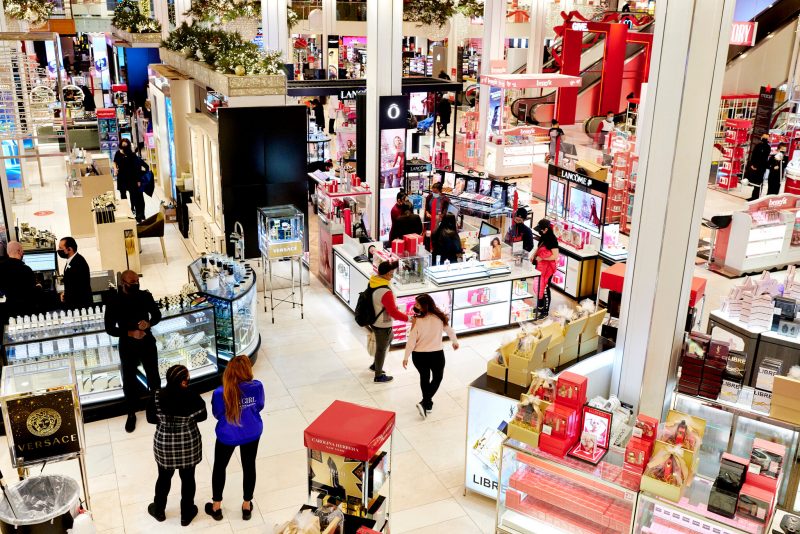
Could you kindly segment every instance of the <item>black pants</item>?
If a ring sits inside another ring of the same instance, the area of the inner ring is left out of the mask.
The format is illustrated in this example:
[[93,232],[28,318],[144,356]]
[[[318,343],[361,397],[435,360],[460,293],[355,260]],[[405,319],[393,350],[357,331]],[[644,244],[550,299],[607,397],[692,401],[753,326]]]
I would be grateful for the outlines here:
[[426,409],[431,409],[433,405],[432,400],[442,382],[445,364],[445,358],[443,350],[428,352],[412,352],[412,361],[420,375],[420,386],[422,394],[422,406]]
[[545,314],[549,313],[551,302],[551,290],[552,276],[547,280],[544,292],[543,298],[537,302],[537,309],[540,314]]
[[140,397],[140,393],[137,376],[138,372],[137,368],[140,362],[145,370],[148,388],[152,392],[157,391],[161,385],[161,381],[158,370],[157,355],[155,340],[151,335],[141,340],[121,339],[119,346],[123,391],[129,415],[134,414],[138,408]]
[[[190,516],[194,511],[194,499],[196,490],[195,475],[195,466],[178,470],[181,481],[181,500],[180,504],[181,516],[183,518]],[[164,513],[167,503],[167,499],[171,486],[171,481],[176,469],[165,469],[158,465],[158,478],[155,485],[155,492],[154,503],[158,512]]]
[[130,203],[133,214],[137,221],[141,221],[145,219],[145,205],[144,196],[137,185],[134,184],[128,188],[128,195],[130,199]]
[[[215,454],[212,475],[212,499],[216,502],[222,501],[223,492],[226,478],[226,469],[232,455],[236,447],[224,444],[217,439],[215,447]],[[256,469],[255,462],[259,439],[247,443],[239,446],[243,472],[243,501],[251,501],[253,497],[253,493],[256,481]]]
[[761,189],[763,182],[758,182],[750,181],[750,185],[752,185],[753,189],[750,198],[747,200],[751,201],[756,200],[760,197]]

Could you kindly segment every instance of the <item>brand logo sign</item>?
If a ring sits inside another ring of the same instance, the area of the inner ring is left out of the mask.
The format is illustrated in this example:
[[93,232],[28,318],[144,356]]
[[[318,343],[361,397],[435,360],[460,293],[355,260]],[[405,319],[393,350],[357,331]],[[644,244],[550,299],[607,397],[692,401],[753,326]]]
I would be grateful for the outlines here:
[[268,250],[268,257],[273,259],[276,258],[293,257],[301,255],[303,252],[303,245],[301,241],[292,241],[294,242],[270,244]]
[[788,198],[786,197],[780,197],[782,198],[773,199],[769,200],[768,205],[768,207],[773,208],[783,207],[784,206],[788,204]]
[[593,180],[587,176],[571,171],[564,169],[559,168],[559,177],[566,179],[566,180],[586,186],[591,186]]
[[747,46],[753,46],[755,42],[757,26],[757,22],[733,22],[731,30],[730,45]]
[[583,32],[588,31],[588,23],[586,22],[573,22],[570,28],[574,31],[579,31]]
[[350,100],[355,99],[358,95],[366,93],[366,89],[354,89],[350,90],[339,90],[339,100]]
[[12,461],[16,465],[27,465],[44,461],[51,458],[78,453],[81,449],[78,432],[75,409],[75,401],[72,390],[58,390],[39,395],[6,401],[7,416],[14,455]]
[[407,97],[403,96],[385,96],[379,98],[380,120],[380,129],[396,129],[400,128],[405,129],[407,125],[408,103]]

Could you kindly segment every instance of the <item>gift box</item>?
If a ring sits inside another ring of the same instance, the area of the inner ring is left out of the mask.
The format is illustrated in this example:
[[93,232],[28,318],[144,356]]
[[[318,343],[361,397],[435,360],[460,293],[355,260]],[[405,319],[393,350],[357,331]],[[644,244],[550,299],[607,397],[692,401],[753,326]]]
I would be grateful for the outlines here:
[[558,377],[556,389],[556,403],[560,405],[581,408],[586,402],[586,394],[588,381],[586,377],[567,371],[563,371]]
[[765,440],[760,438],[756,438],[753,443],[746,479],[746,483],[759,487],[768,491],[776,492],[778,481],[786,455],[786,449],[783,445]]
[[753,393],[753,398],[751,407],[753,411],[755,411],[766,414],[769,414],[771,410],[771,403],[772,393],[768,391],[764,391],[756,388]]
[[548,406],[545,411],[544,419],[542,429],[542,433],[558,438],[574,438],[578,435],[579,417],[580,413],[578,409],[562,405],[556,403]]
[[729,351],[726,366],[726,373],[733,377],[744,378],[747,361],[747,357],[745,353],[737,351]]
[[633,436],[629,441],[625,449],[624,464],[624,469],[641,474],[642,474],[649,460],[653,446],[653,442],[647,441],[642,438]]
[[487,362],[487,375],[493,378],[506,382],[508,378],[507,374],[509,369],[505,366],[499,363],[494,359],[492,359]]
[[659,420],[653,417],[639,413],[637,416],[633,433],[634,438],[638,438],[650,445],[648,449],[652,447],[652,443],[657,439]]
[[701,444],[707,422],[704,419],[686,414],[675,410],[670,410],[667,415],[664,425],[660,429],[658,439],[670,445],[677,445],[685,449],[692,451],[698,450]]
[[396,239],[391,242],[391,249],[393,253],[399,256],[403,256],[405,251],[405,244],[404,240],[400,239]]
[[405,251],[409,256],[413,256],[417,255],[418,251],[418,246],[421,242],[422,237],[417,234],[408,234],[403,237]]
[[683,494],[685,488],[690,485],[694,470],[695,454],[690,450],[661,441],[656,441],[654,446],[652,455],[645,469],[640,485],[641,489],[674,502],[678,502]]
[[782,370],[783,362],[780,360],[772,358],[766,358],[759,364],[755,387],[758,389],[765,391],[772,392],[775,377],[780,375]]
[[569,450],[577,441],[577,436],[569,438],[563,437],[556,437],[542,433],[541,433],[539,437],[538,447],[543,451],[559,457],[564,457]]
[[713,365],[717,367],[724,368],[726,364],[730,346],[728,342],[717,340],[711,340],[709,346],[709,350],[706,356],[706,365]]
[[800,425],[800,406],[797,401],[800,396],[800,381],[784,376],[775,376],[773,382],[773,390],[769,413],[771,417],[792,423]]
[[775,497],[774,493],[749,483],[745,483],[742,487],[739,496],[737,508],[737,514],[751,518],[757,521],[765,523],[769,521],[773,503]]

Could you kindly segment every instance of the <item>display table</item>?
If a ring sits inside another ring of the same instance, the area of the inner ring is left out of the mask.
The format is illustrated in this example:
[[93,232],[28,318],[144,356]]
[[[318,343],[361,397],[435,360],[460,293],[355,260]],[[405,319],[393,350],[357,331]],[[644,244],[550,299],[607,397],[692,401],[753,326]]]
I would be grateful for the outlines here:
[[113,177],[109,174],[102,175],[88,175],[80,177],[81,182],[80,195],[71,195],[68,187],[66,199],[71,235],[76,238],[84,238],[94,236],[95,225],[94,220],[94,214],[91,210],[93,198],[105,192],[114,191],[115,186]]
[[732,349],[744,352],[746,357],[744,384],[750,384],[754,383],[753,371],[761,334],[769,330],[764,328],[751,328],[737,319],[730,318],[720,310],[710,311],[707,331],[713,338],[730,342]]
[[96,238],[100,254],[102,269],[120,272],[130,269],[136,272],[141,272],[139,240],[137,236],[137,224],[135,219],[126,217],[118,211],[115,222],[98,224],[93,213],[89,212],[93,218],[94,234]]
[[[450,316],[452,327],[456,333],[474,332],[504,327],[522,320],[525,310],[535,309],[537,299],[523,286],[522,281],[538,278],[539,274],[527,261],[521,266],[511,266],[509,274],[455,282],[445,285],[437,285],[428,278],[423,283],[409,284],[406,288],[393,283],[392,288],[400,310],[411,310],[416,295],[427,293],[433,297],[440,309]],[[360,293],[366,289],[370,277],[375,273],[371,262],[357,262],[344,245],[334,245],[334,271],[333,292],[354,311]],[[405,323],[395,322],[393,344],[402,344],[406,342],[407,327]],[[477,290],[487,292],[491,295],[485,304],[474,305],[469,302],[470,293]]]

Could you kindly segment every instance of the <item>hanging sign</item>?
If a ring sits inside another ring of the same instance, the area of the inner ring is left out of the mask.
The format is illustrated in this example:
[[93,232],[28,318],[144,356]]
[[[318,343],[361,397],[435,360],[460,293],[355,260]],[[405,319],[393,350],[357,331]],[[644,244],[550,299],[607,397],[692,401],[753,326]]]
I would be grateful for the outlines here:
[[732,23],[731,34],[729,44],[739,46],[753,46],[755,42],[757,27],[758,22],[734,22]]
[[7,429],[13,441],[13,459],[17,465],[27,465],[62,456],[79,453],[81,450],[75,406],[75,399],[72,390],[56,390],[43,394],[14,399],[5,400]]

